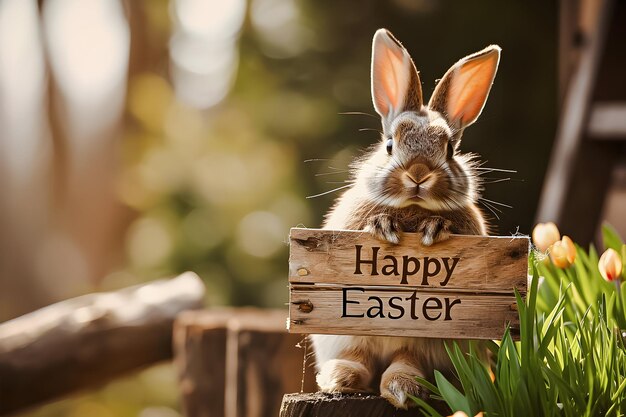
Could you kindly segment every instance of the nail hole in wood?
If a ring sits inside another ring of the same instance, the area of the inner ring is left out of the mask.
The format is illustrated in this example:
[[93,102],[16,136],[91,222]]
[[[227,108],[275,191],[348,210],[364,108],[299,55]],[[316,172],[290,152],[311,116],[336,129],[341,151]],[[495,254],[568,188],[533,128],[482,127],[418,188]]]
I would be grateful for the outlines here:
[[297,301],[293,302],[293,304],[298,306],[298,310],[304,313],[309,313],[313,311],[314,307],[310,300],[305,300],[307,301]]

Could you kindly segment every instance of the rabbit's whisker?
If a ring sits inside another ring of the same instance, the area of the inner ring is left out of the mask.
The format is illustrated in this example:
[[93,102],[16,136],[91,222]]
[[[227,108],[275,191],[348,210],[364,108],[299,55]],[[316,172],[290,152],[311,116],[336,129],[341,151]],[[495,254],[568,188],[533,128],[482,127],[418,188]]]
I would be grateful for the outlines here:
[[334,167],[329,165],[328,168],[329,169],[338,171],[342,171],[346,172],[350,170],[344,168],[340,168]]
[[481,204],[489,210],[496,218],[496,219],[500,220],[500,217],[498,215],[490,206],[479,200],[480,204]]
[[503,178],[495,179],[485,178],[483,179],[488,181],[483,181],[483,184],[491,184],[503,182],[512,180],[510,179],[512,178]]
[[320,173],[314,174],[315,177],[320,176],[333,175],[345,173],[350,172],[350,170],[338,170],[334,172],[330,172]]
[[481,199],[486,201],[490,203],[491,204],[495,204],[504,207],[509,208],[513,208],[513,206],[503,203],[487,199],[483,197],[481,197]]
[[372,131],[379,132],[382,136],[383,132],[381,130],[374,128],[359,128],[358,131],[361,132],[368,131]]
[[483,199],[479,199],[479,200],[483,205],[488,206],[492,208],[498,212],[501,213],[503,213],[502,209],[499,208],[490,203],[488,202],[490,201],[486,201]]
[[328,191],[314,195],[308,196],[306,197],[307,199],[314,198],[326,195],[352,186],[354,185],[351,183],[346,185],[345,185]]
[[361,115],[371,117],[377,119],[379,119],[379,117],[369,113],[357,111],[351,111],[349,112],[340,112],[337,114],[342,115]]
[[503,169],[499,168],[485,167],[482,164],[478,166],[475,169],[479,171],[497,172],[510,173],[515,173],[519,172],[515,170]]

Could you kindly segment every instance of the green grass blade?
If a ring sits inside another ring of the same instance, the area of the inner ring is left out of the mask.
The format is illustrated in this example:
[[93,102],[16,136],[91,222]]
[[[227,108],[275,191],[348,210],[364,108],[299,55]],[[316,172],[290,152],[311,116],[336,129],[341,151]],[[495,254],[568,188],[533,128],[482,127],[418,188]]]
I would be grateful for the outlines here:
[[435,371],[435,379],[440,392],[442,396],[451,408],[453,412],[460,411],[465,412],[468,416],[471,415],[471,410],[467,398],[452,385],[439,371]]

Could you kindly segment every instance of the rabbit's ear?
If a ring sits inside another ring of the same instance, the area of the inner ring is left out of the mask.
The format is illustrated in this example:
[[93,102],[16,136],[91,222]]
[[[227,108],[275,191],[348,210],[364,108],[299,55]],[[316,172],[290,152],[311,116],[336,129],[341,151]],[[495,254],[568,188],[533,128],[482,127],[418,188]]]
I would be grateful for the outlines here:
[[385,125],[400,113],[404,111],[419,111],[422,106],[422,93],[420,80],[416,69],[411,58],[406,50],[387,29],[379,29],[375,34],[373,39],[371,73],[371,84],[373,104],[378,114],[382,117]]
[[491,88],[498,66],[501,48],[496,45],[491,45],[481,51],[465,57],[452,66],[437,85],[429,103],[429,108],[442,114],[451,126],[460,130],[475,122],[479,116],[484,106]]

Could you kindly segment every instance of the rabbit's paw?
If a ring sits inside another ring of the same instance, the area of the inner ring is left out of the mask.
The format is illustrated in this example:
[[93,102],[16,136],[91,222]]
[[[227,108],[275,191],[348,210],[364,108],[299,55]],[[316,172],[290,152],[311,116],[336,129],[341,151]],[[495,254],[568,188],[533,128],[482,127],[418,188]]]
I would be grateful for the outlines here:
[[332,359],[323,364],[320,371],[317,375],[316,379],[321,391],[328,393],[344,393],[367,392],[372,376],[369,370],[362,364],[355,361],[339,359]]
[[400,241],[401,230],[397,221],[387,214],[379,214],[369,218],[365,227],[364,230],[370,233],[378,239],[389,242],[397,245]]
[[416,405],[409,396],[426,399],[426,390],[416,381],[415,376],[421,376],[419,372],[413,368],[404,369],[398,364],[389,367],[382,375],[380,389],[381,396],[388,400],[395,408],[408,409],[408,407]]
[[450,234],[450,227],[452,222],[449,220],[439,216],[432,216],[422,219],[416,231],[422,234],[422,245],[429,246],[434,243],[446,240]]

